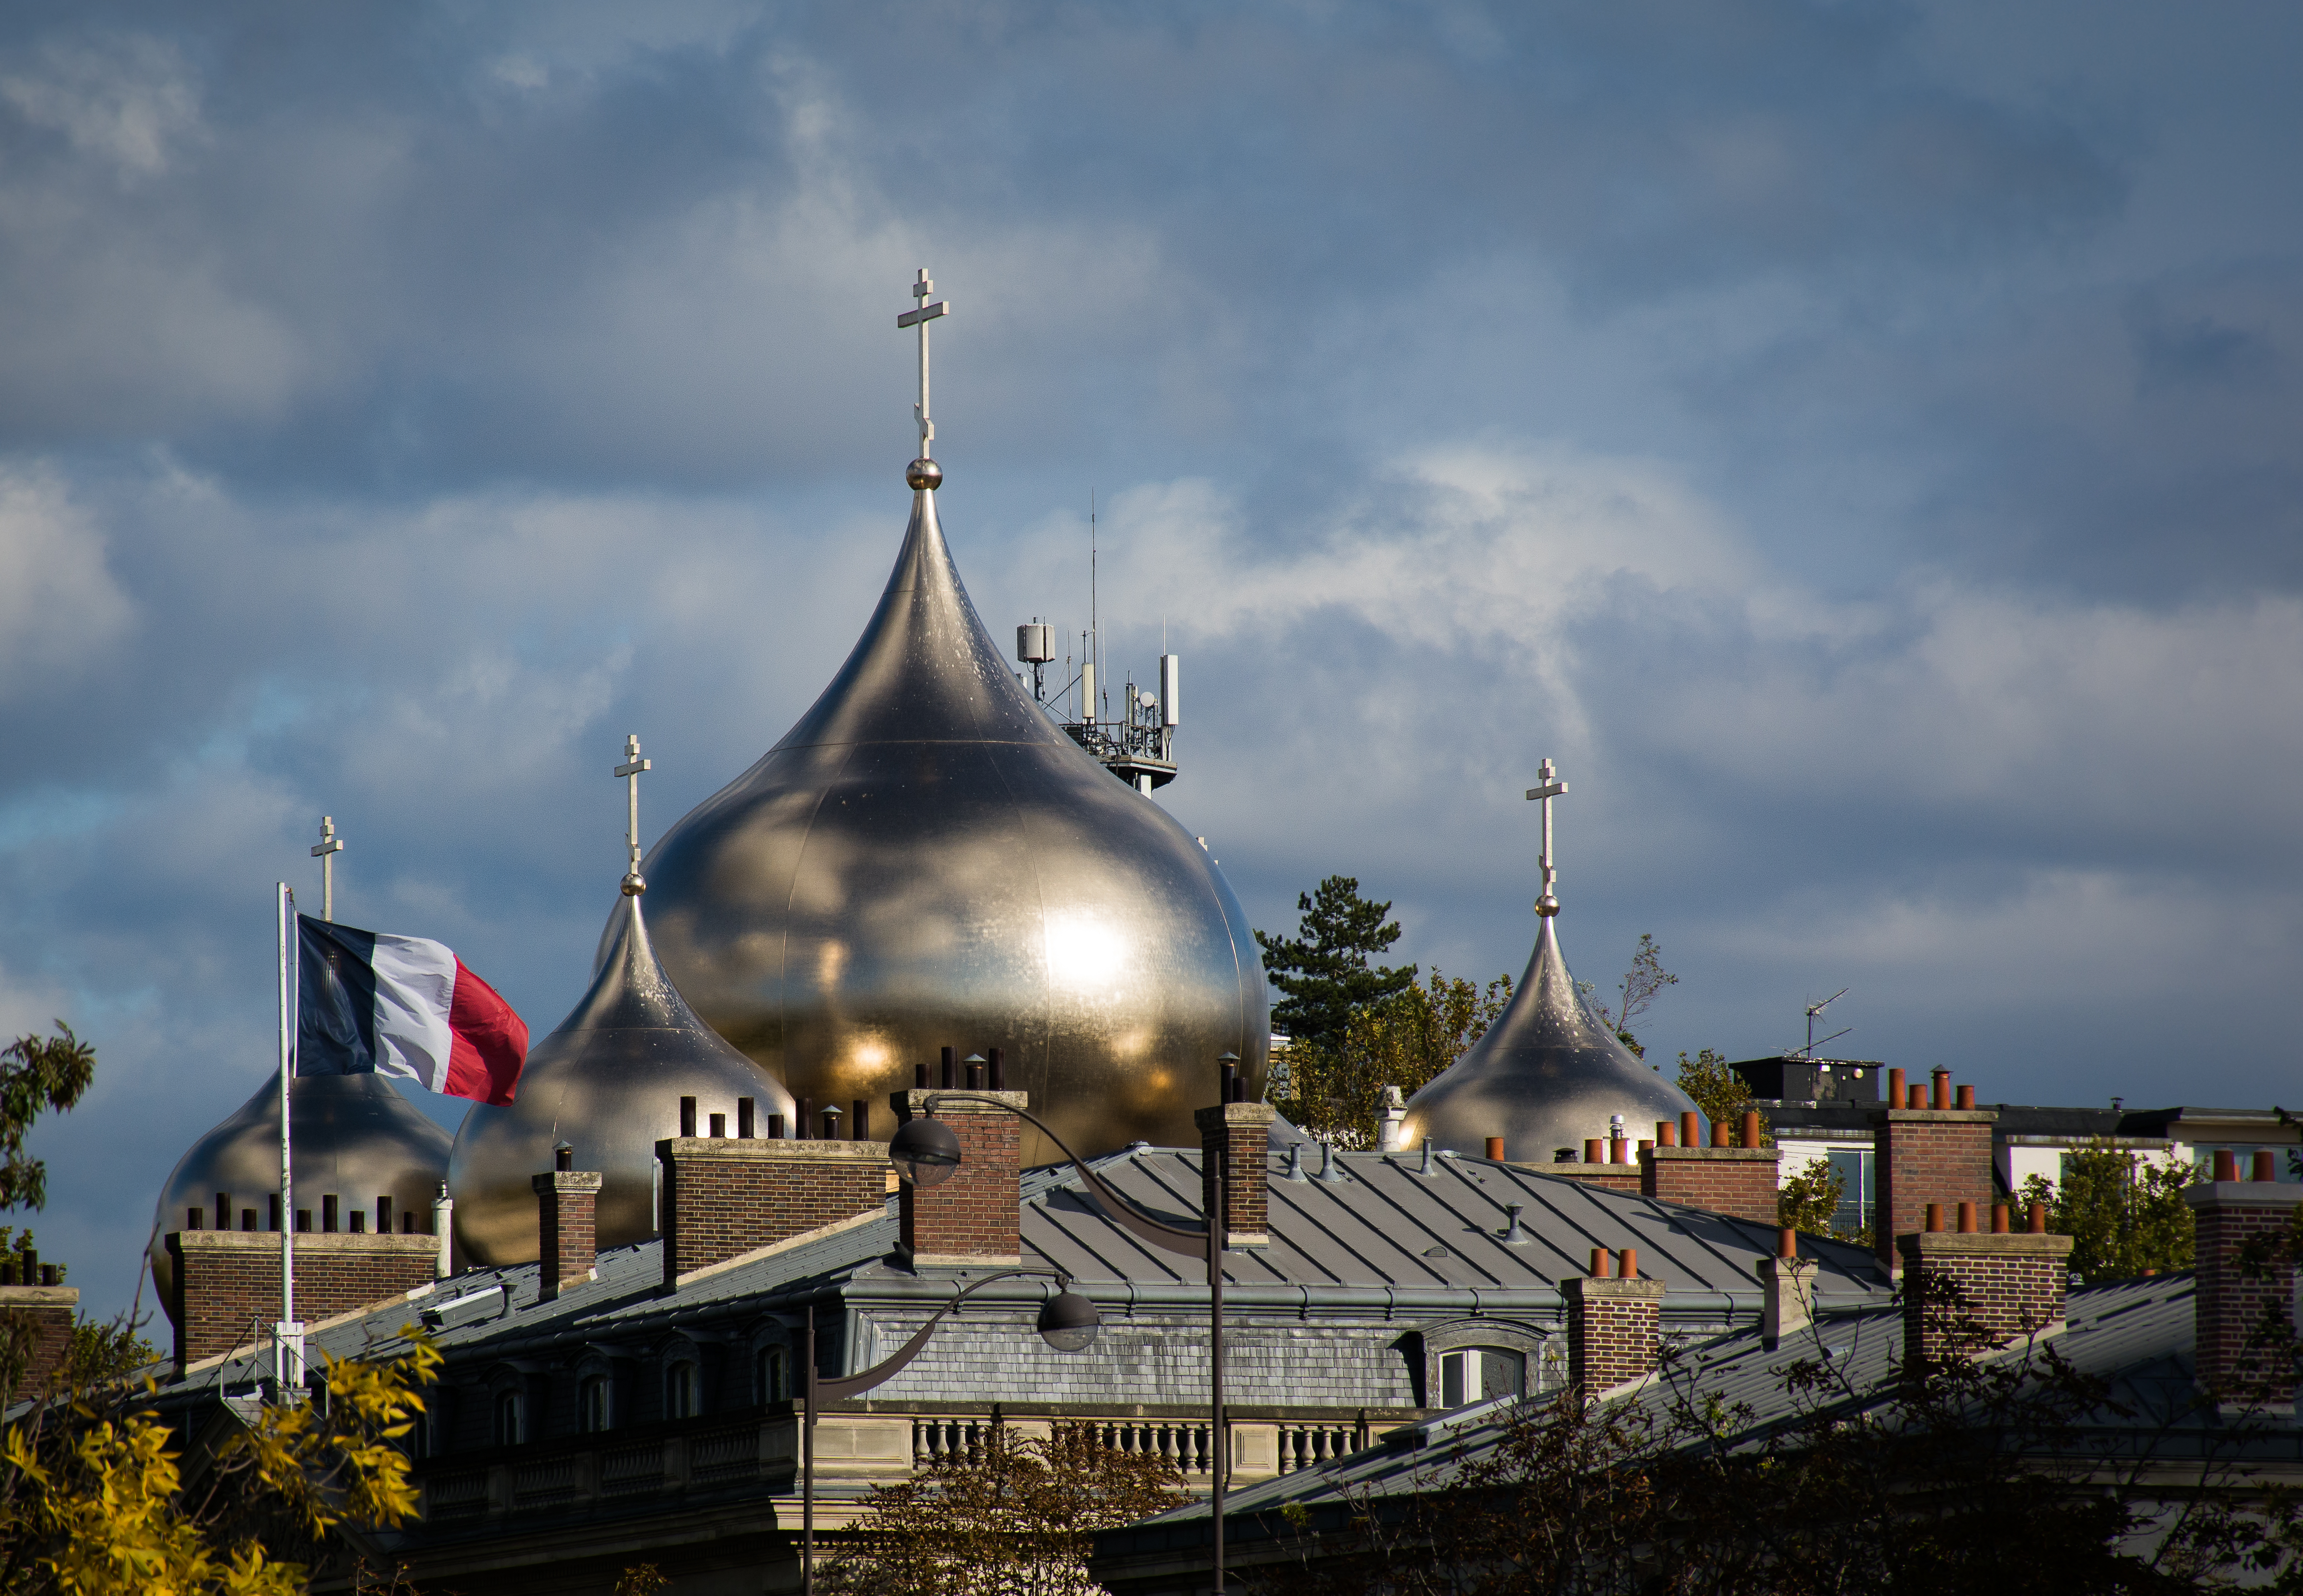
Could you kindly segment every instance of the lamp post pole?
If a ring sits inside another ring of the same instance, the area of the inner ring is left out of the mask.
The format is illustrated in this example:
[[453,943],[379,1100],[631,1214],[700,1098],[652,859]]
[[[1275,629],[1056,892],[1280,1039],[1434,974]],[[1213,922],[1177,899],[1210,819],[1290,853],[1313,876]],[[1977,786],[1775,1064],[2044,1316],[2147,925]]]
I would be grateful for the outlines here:
[[1027,1121],[1049,1138],[1080,1176],[1089,1196],[1114,1222],[1151,1245],[1170,1253],[1205,1259],[1210,1287],[1211,1377],[1211,1448],[1213,1521],[1212,1582],[1218,1596],[1225,1591],[1225,1537],[1222,1514],[1229,1453],[1224,1417],[1222,1310],[1222,1257],[1226,1242],[1225,1174],[1219,1160],[1210,1161],[1206,1223],[1199,1229],[1184,1229],[1153,1219],[1105,1183],[1049,1126],[1028,1111],[992,1095],[961,1091],[928,1093],[923,1104],[924,1118],[899,1127],[890,1144],[890,1159],[906,1180],[930,1186],[948,1176],[959,1161],[958,1144],[947,1129],[907,1146],[907,1133],[918,1135],[921,1125],[932,1125],[933,1110],[944,1101],[962,1101],[995,1107]]
[[1211,1199],[1205,1249],[1211,1300],[1212,1583],[1216,1596],[1223,1596],[1226,1587],[1226,1542],[1224,1507],[1229,1462],[1227,1427],[1225,1422],[1222,1254],[1227,1229],[1225,1173],[1219,1163],[1211,1170]]
[[[814,1434],[822,1400],[844,1400],[881,1385],[901,1371],[924,1349],[938,1327],[971,1295],[998,1280],[1020,1278],[1053,1279],[1068,1288],[1068,1278],[1052,1270],[1015,1269],[991,1273],[962,1288],[902,1347],[884,1361],[856,1374],[825,1381],[818,1377],[814,1303],[806,1310],[802,1389],[803,1546],[802,1596],[813,1596],[814,1550]],[[1065,1290],[1045,1303],[1037,1330],[1050,1346],[1066,1352],[1081,1351],[1093,1339],[1100,1320],[1092,1304]]]

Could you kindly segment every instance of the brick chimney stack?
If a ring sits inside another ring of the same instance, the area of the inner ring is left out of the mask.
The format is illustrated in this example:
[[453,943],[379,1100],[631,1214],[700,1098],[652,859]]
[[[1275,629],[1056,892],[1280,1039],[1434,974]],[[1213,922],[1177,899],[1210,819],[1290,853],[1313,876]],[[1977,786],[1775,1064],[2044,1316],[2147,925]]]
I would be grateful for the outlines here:
[[1978,1204],[1957,1203],[1957,1230],[1945,1230],[1944,1205],[1928,1205],[1927,1229],[1895,1238],[1902,1262],[1906,1370],[1995,1347],[2059,1324],[2064,1317],[2071,1237],[2048,1234],[2045,1204],[2032,1204],[2026,1232],[2012,1233],[2007,1205],[1994,1205],[1989,1232],[1981,1231]]
[[900,1249],[915,1268],[1013,1264],[1020,1262],[1020,1143],[1024,1121],[983,1097],[1019,1109],[1029,1107],[1027,1093],[987,1090],[966,1100],[916,1089],[890,1094],[899,1124],[924,1115],[928,1099],[940,1099],[933,1115],[952,1131],[960,1144],[962,1163],[942,1183],[924,1190],[907,1182],[899,1186]]
[[[1195,1119],[1202,1138],[1203,1169],[1223,1170],[1226,1185],[1224,1221],[1228,1246],[1261,1246],[1268,1245],[1268,1182],[1270,1128],[1278,1115],[1270,1104],[1241,1101],[1196,1110]],[[1203,1212],[1210,1205],[1203,1180]]]
[[553,1301],[565,1288],[592,1278],[596,1250],[595,1208],[604,1178],[601,1172],[573,1170],[573,1148],[564,1144],[555,1148],[554,1170],[531,1178],[539,1203],[540,1300]]
[[[684,1135],[655,1143],[662,1175],[662,1284],[670,1290],[690,1274],[843,1220],[882,1212],[891,1177],[884,1145],[874,1141],[787,1138],[781,1115],[768,1115],[769,1136],[763,1139],[744,1134],[755,1122],[747,1100],[739,1098],[736,1136]],[[694,1099],[680,1099],[682,1131],[692,1133],[697,1123]],[[712,1114],[704,1122],[725,1129],[725,1114]],[[791,1127],[796,1136],[806,1128],[804,1118]],[[865,1128],[861,1114],[854,1129]]]
[[2233,1153],[2216,1153],[2213,1180],[2190,1186],[2184,1195],[2195,1215],[2195,1379],[2225,1413],[2291,1413],[2295,1385],[2277,1348],[2292,1332],[2291,1310],[2296,1272],[2291,1258],[2274,1259],[2261,1279],[2247,1279],[2240,1269],[2239,1251],[2249,1240],[2286,1231],[2297,1206],[2297,1187],[2278,1184],[2273,1158],[2258,1154],[2254,1180],[2242,1179]]
[[1655,1371],[1660,1352],[1660,1309],[1666,1288],[1661,1282],[1638,1279],[1636,1249],[1625,1247],[1618,1256],[1594,1247],[1590,1275],[1565,1279],[1560,1285],[1566,1301],[1570,1382],[1587,1397],[1595,1397],[1616,1386],[1644,1378]]
[[1992,1129],[1996,1112],[1975,1109],[1972,1086],[1959,1087],[1955,1107],[1948,1068],[1933,1070],[1933,1090],[1913,1085],[1905,1096],[1904,1070],[1890,1069],[1886,1105],[1869,1114],[1876,1136],[1877,1202],[1874,1223],[1877,1254],[1892,1273],[1905,1265],[1898,1237],[1921,1233],[1927,1204],[1973,1203],[1987,1211],[1995,1199]]
[[[164,1240],[173,1260],[177,1297],[174,1355],[179,1369],[256,1341],[262,1329],[281,1319],[280,1237],[277,1233],[195,1229],[169,1234]],[[434,1281],[440,1239],[427,1235],[340,1231],[299,1234],[295,1244],[296,1297],[299,1314],[308,1322],[382,1302]]]
[[63,1364],[70,1353],[80,1295],[78,1288],[54,1285],[54,1266],[33,1266],[31,1282],[13,1284],[18,1271],[13,1267],[6,1270],[5,1283],[0,1283],[0,1326],[21,1325],[29,1331],[28,1364],[13,1386],[4,1392],[4,1400],[13,1402],[33,1397],[44,1390],[51,1375]]
[[1739,1129],[1722,1120],[1714,1124],[1714,1146],[1697,1146],[1699,1125],[1693,1113],[1683,1114],[1679,1127],[1663,1120],[1657,1123],[1657,1144],[1641,1149],[1641,1192],[1650,1198],[1682,1203],[1773,1228],[1776,1224],[1779,1148],[1760,1146],[1758,1113],[1747,1112]]

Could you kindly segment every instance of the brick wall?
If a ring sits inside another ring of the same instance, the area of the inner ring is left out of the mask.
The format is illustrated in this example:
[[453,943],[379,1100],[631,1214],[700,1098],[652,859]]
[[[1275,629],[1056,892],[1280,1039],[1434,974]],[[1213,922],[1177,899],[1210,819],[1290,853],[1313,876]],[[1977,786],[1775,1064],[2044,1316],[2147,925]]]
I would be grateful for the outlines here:
[[1649,1197],[1699,1208],[1774,1228],[1776,1224],[1779,1149],[1771,1147],[1704,1147],[1658,1146],[1640,1152],[1640,1192]]
[[890,1177],[885,1146],[878,1142],[681,1137],[655,1144],[662,1173],[662,1258],[666,1286],[688,1273],[805,1232],[883,1208]]
[[[1268,1186],[1270,1128],[1278,1111],[1267,1103],[1235,1102],[1199,1109],[1194,1117],[1202,1139],[1203,1170],[1221,1169],[1226,1182],[1225,1215],[1228,1245],[1260,1246],[1268,1241]],[[1202,1212],[1211,1207],[1203,1174]]]
[[1953,1212],[1958,1203],[1971,1202],[1987,1213],[1996,1200],[1991,1129],[1997,1115],[1992,1110],[1882,1109],[1869,1115],[1876,1136],[1876,1252],[1892,1271],[1902,1266],[1895,1238],[1922,1231],[1926,1205],[1938,1203]]
[[563,1288],[587,1279],[596,1256],[596,1202],[604,1180],[602,1172],[557,1170],[540,1173],[531,1178],[539,1203],[540,1297],[553,1301]]
[[2248,1238],[2285,1229],[2296,1207],[2295,1187],[2269,1183],[2217,1181],[2194,1186],[2184,1195],[2195,1212],[2195,1371],[2198,1382],[2221,1404],[2284,1406],[2294,1398],[2291,1376],[2274,1372],[2276,1361],[2251,1345],[2262,1331],[2269,1313],[2277,1334],[2286,1331],[2295,1281],[2291,1263],[2274,1266],[2262,1280],[2243,1279],[2238,1262],[2239,1249]]
[[[986,1262],[1016,1262],[1020,1258],[1019,1216],[1020,1134],[1025,1121],[991,1102],[953,1097],[940,1092],[907,1091],[892,1094],[898,1120],[906,1123],[924,1110],[927,1099],[938,1099],[935,1116],[957,1136],[962,1151],[961,1165],[940,1185],[922,1190],[907,1183],[900,1188],[900,1246],[916,1265],[962,1264]],[[1021,1091],[973,1094],[1018,1109],[1028,1107],[1028,1095]]]
[[0,1286],[0,1322],[13,1331],[20,1328],[26,1336],[27,1364],[24,1372],[9,1394],[12,1398],[34,1395],[43,1389],[51,1374],[62,1364],[69,1352],[78,1307],[79,1291],[76,1288]]
[[1906,1364],[1912,1367],[2003,1345],[2063,1320],[2071,1237],[2045,1234],[2004,1234],[1919,1231],[1895,1238],[1902,1264]]
[[1640,1165],[1632,1163],[1590,1162],[1579,1161],[1571,1162],[1531,1163],[1512,1163],[1510,1167],[1531,1172],[1573,1179],[1610,1190],[1634,1193],[1642,1190],[1642,1171]]
[[[165,1241],[174,1263],[177,1286],[175,1358],[181,1367],[269,1336],[269,1327],[281,1319],[280,1233],[200,1230],[170,1233]],[[298,1233],[294,1247],[297,1313],[305,1323],[381,1302],[434,1280],[439,1244],[432,1236],[338,1233]]]
[[1659,1355],[1660,1309],[1666,1288],[1658,1280],[1570,1277],[1560,1283],[1567,1303],[1570,1382],[1589,1397],[1653,1372]]

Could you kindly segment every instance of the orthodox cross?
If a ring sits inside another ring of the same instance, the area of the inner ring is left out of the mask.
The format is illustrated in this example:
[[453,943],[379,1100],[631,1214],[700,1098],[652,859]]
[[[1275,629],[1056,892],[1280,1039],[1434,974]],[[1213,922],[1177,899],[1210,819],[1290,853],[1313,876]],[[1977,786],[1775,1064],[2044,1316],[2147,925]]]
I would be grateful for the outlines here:
[[900,314],[896,322],[899,329],[915,326],[918,328],[919,385],[920,397],[915,410],[920,440],[919,452],[921,459],[931,458],[934,432],[930,411],[930,321],[949,313],[947,301],[929,300],[935,288],[925,268],[922,267],[912,291],[913,297],[920,302],[915,309]]
[[1526,791],[1525,798],[1541,803],[1541,838],[1540,866],[1543,888],[1535,906],[1540,916],[1556,916],[1560,910],[1556,893],[1556,871],[1553,862],[1552,799],[1568,793],[1568,783],[1555,779],[1557,772],[1548,758],[1542,761],[1539,772],[1540,785]]
[[635,733],[628,737],[625,752],[627,762],[614,768],[613,776],[628,781],[628,868],[621,886],[625,894],[636,896],[645,891],[645,883],[639,872],[640,854],[637,806],[637,774],[652,770],[652,762],[640,756],[640,742]]
[[333,856],[343,849],[345,843],[335,835],[332,816],[323,816],[320,843],[310,849],[310,855],[322,860],[323,880],[323,920],[333,923]]

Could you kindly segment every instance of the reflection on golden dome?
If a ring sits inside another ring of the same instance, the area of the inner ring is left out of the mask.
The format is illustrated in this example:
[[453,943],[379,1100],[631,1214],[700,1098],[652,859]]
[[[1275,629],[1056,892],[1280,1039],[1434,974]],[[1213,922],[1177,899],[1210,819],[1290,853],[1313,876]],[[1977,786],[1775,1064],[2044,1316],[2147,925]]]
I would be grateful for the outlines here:
[[894,571],[864,636],[817,703],[758,764],[670,830],[646,858],[653,924],[663,965],[698,1014],[798,1094],[842,1101],[911,1086],[915,1066],[952,1045],[963,1055],[1004,1049],[1006,1075],[1081,1153],[1115,1150],[1134,1140],[1197,1145],[1190,1110],[1213,1100],[1219,1055],[1238,1054],[1253,1090],[1261,1085],[1268,1040],[1265,981],[1244,915],[1207,851],[1171,817],[1081,751],[1021,687],[973,610],[948,554],[931,493],[920,491]]
[[536,1258],[538,1204],[531,1177],[553,1168],[553,1149],[562,1139],[574,1145],[577,1169],[600,1171],[605,1178],[596,1209],[597,1242],[603,1248],[634,1244],[656,1235],[654,1142],[679,1134],[679,1098],[695,1096],[699,1118],[720,1112],[734,1126],[738,1097],[753,1097],[762,1135],[772,1114],[793,1115],[794,1103],[783,1088],[700,1021],[673,987],[652,950],[639,895],[624,895],[612,913],[606,956],[587,992],[561,1026],[531,1049],[512,1105],[474,1105],[456,1136],[449,1172],[458,1254],[467,1262],[498,1266]]

